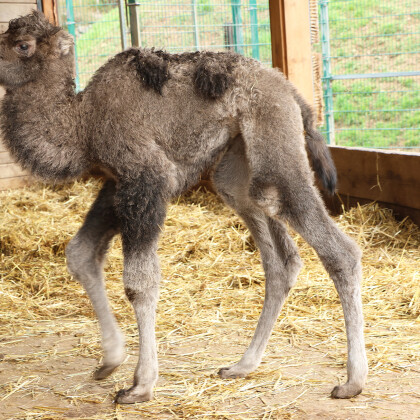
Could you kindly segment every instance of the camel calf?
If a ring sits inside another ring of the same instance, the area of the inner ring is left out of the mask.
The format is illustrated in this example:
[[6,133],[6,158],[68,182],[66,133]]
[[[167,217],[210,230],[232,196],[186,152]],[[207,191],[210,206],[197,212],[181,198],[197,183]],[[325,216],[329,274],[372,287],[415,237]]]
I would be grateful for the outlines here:
[[124,338],[110,310],[105,291],[102,267],[110,239],[119,232],[122,238],[124,259],[123,281],[126,294],[134,309],[138,323],[140,352],[132,387],[117,394],[117,403],[132,403],[150,400],[158,377],[158,367],[155,336],[155,315],[160,275],[157,246],[160,229],[164,222],[168,201],[193,185],[204,171],[211,170],[215,187],[227,204],[234,208],[249,228],[260,250],[266,277],[266,295],[260,319],[250,346],[238,362],[218,372],[222,378],[244,377],[258,367],[274,324],[289,291],[295,283],[301,264],[297,249],[285,226],[286,221],[315,249],[337,288],[343,306],[348,342],[347,383],[333,388],[332,397],[348,398],[361,393],[367,373],[360,288],[361,274],[360,252],[355,243],[340,231],[328,215],[315,186],[311,166],[328,191],[334,192],[336,180],[335,168],[323,139],[315,128],[312,110],[279,71],[263,67],[260,62],[232,53],[197,52],[171,55],[159,50],[130,49],[117,55],[98,70],[84,91],[75,94],[73,77],[73,38],[60,28],[52,25],[38,12],[10,21],[7,31],[0,35],[0,83],[7,91],[2,104],[2,131],[6,146],[22,167],[47,180],[63,180],[77,177],[97,165],[110,176],[89,212],[83,225],[67,248],[68,269],[84,287],[92,302],[100,324],[104,356],[102,365],[95,373],[95,379],[107,378],[125,359]]

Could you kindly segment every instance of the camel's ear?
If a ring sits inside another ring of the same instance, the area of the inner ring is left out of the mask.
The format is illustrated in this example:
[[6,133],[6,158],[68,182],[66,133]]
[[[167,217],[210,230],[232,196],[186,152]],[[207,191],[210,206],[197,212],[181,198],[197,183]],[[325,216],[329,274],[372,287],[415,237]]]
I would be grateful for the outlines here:
[[61,56],[65,56],[74,51],[74,41],[72,36],[68,33],[63,30],[60,30],[57,34],[53,35],[56,40],[56,45],[57,51]]

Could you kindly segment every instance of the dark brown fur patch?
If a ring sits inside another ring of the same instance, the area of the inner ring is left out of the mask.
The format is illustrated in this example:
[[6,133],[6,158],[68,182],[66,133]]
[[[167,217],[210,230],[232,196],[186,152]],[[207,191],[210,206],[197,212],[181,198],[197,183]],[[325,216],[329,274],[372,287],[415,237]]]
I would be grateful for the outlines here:
[[153,89],[160,94],[162,94],[162,89],[165,83],[170,79],[170,75],[168,65],[168,61],[151,51],[145,51],[138,49],[132,49],[128,52],[135,57],[131,61],[135,66],[136,70],[141,79],[146,86]]
[[165,187],[165,179],[161,176],[155,176],[151,171],[145,170],[138,175],[134,180],[123,180],[119,182],[117,191],[115,197],[115,207],[121,231],[124,252],[130,254],[132,251],[153,241],[157,238],[160,232],[160,226],[163,226],[166,212],[165,200],[163,196],[163,191]]
[[119,57],[133,57],[130,62],[135,66],[136,70],[144,84],[150,88],[161,94],[163,86],[171,78],[169,68],[171,64],[182,64],[190,62],[195,67],[193,75],[193,82],[196,89],[199,94],[207,98],[213,99],[220,98],[232,84],[233,80],[232,72],[235,64],[239,59],[239,55],[232,53],[199,52],[200,51],[177,54],[171,54],[161,50],[147,49],[131,49],[120,54]]
[[213,55],[204,55],[198,59],[194,75],[194,84],[196,88],[202,95],[211,99],[216,99],[222,97],[232,84],[233,82],[232,69],[233,71],[233,65],[237,58],[234,54]]
[[125,293],[129,301],[132,302],[134,301],[137,294],[133,289],[126,287],[125,288]]

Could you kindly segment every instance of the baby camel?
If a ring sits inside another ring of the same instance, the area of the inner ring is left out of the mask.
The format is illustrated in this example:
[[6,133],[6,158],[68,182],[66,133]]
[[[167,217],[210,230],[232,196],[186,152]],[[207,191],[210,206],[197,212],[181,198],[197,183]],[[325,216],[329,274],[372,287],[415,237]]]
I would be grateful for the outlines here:
[[19,163],[34,174],[48,180],[62,180],[76,177],[98,165],[109,177],[88,214],[85,223],[66,248],[69,270],[87,291],[98,317],[102,334],[103,364],[95,373],[95,379],[107,378],[125,359],[124,338],[110,310],[104,287],[102,265],[111,238],[119,232],[122,237],[124,260],[123,280],[126,294],[134,309],[138,324],[140,353],[132,387],[117,394],[117,403],[133,403],[151,399],[158,372],[155,332],[155,314],[160,274],[157,252],[158,236],[164,221],[168,201],[194,184],[205,170],[212,170],[214,184],[223,199],[243,218],[260,248],[266,279],[266,296],[261,315],[251,344],[239,362],[218,372],[222,378],[244,377],[258,367],[276,319],[290,289],[295,283],[301,264],[297,250],[284,225],[285,220],[315,249],[334,282],[343,306],[348,342],[347,383],[333,388],[332,397],[348,398],[361,393],[367,374],[360,289],[361,273],[360,251],[353,241],[339,230],[327,214],[314,183],[309,157],[315,172],[329,191],[334,192],[336,179],[335,168],[323,139],[315,129],[312,111],[290,83],[276,70],[263,67],[259,62],[231,53],[197,52],[171,55],[162,51],[130,49],[117,55],[98,70],[84,91],[75,95],[73,80],[73,38],[61,29],[52,25],[39,13],[34,13],[11,21],[6,32],[0,35],[0,83],[7,91],[2,104],[2,128],[5,144]]

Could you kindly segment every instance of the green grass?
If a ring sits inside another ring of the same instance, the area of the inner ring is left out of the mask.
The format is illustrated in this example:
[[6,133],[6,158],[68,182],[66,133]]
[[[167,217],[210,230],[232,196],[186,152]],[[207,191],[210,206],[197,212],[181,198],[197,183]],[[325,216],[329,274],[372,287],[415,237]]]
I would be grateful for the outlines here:
[[[332,68],[332,75],[377,73],[390,72],[419,71],[419,48],[420,9],[414,0],[399,2],[388,0],[370,0],[344,1],[332,0],[329,4]],[[385,147],[396,148],[415,148],[420,150],[420,77],[400,77],[394,78],[359,79],[343,81],[337,80],[332,82],[335,130],[335,140],[337,144],[347,146]]]

